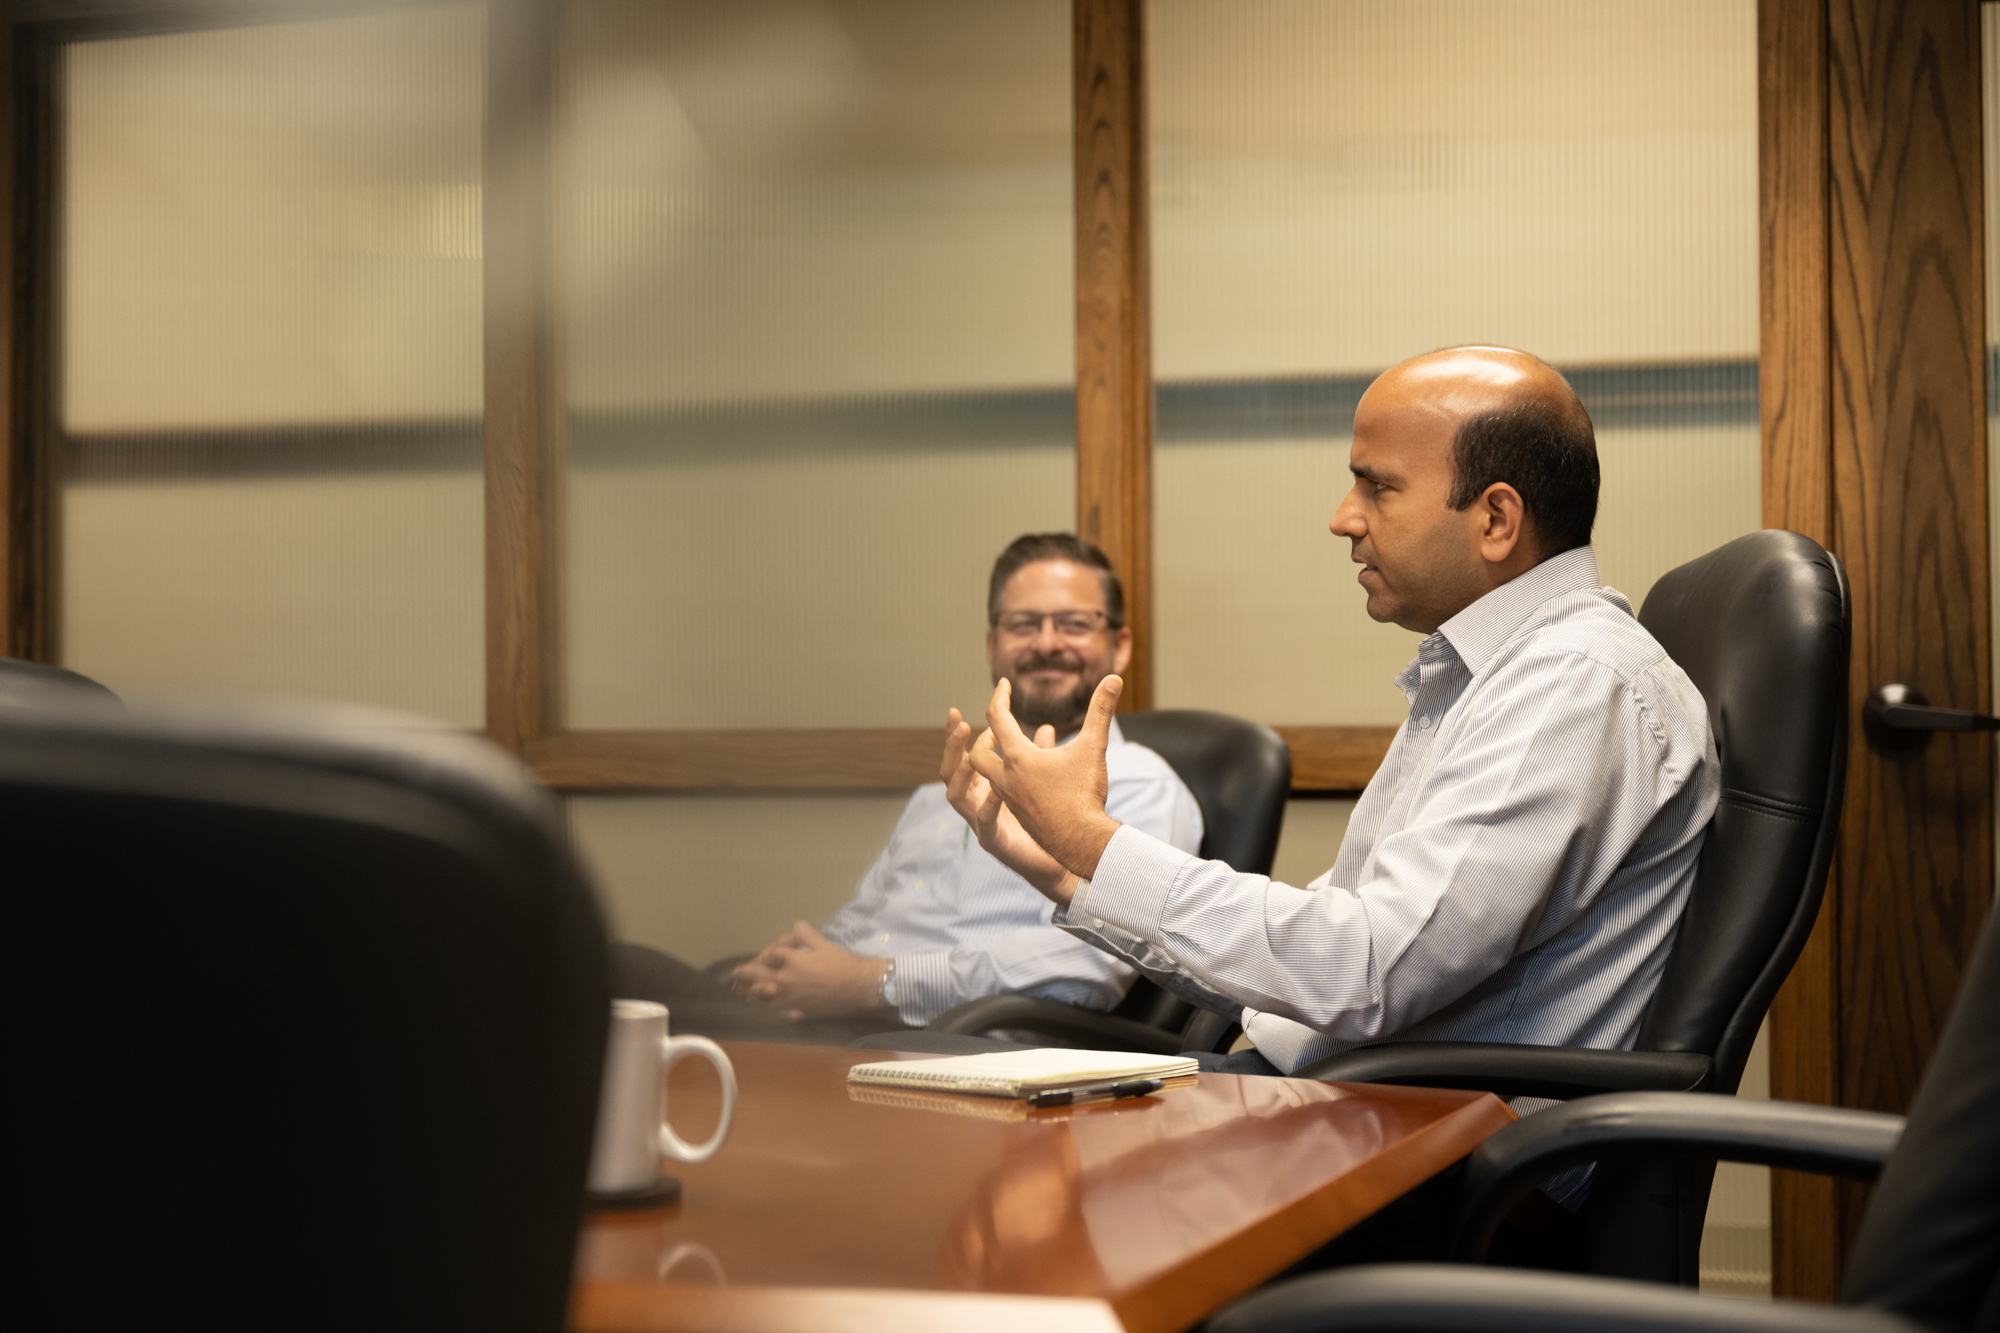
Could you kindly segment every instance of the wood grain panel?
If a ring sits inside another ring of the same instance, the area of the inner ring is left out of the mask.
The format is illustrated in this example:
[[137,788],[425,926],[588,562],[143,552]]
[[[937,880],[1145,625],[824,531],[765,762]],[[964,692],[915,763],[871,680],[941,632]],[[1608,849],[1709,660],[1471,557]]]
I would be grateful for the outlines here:
[[[1833,546],[1827,262],[1827,91],[1825,0],[1762,0],[1759,7],[1760,315],[1759,406],[1763,446],[1762,491],[1764,526],[1791,529]],[[1836,1065],[1838,989],[1834,958],[1839,895],[1829,892],[1819,921],[1772,1009],[1771,1088],[1774,1097],[1824,1104],[1839,1101]],[[1772,1176],[1773,1286],[1777,1295],[1830,1301],[1837,1291],[1842,1228],[1835,1180],[1783,1171]]]
[[50,512],[48,502],[49,393],[52,380],[49,335],[54,289],[49,230],[54,108],[49,90],[50,57],[47,46],[0,19],[0,69],[6,76],[0,99],[0,221],[0,292],[5,292],[6,308],[0,327],[0,499],[0,654],[36,660],[52,660]]
[[[1983,364],[1983,244],[1979,32],[1976,5],[1930,0],[1913,4],[1847,3],[1829,8],[1832,385],[1836,539],[1855,584],[1854,699],[1886,680],[1902,680],[1949,706],[1976,707],[1989,697],[1989,617]],[[1991,891],[1992,747],[1986,736],[1941,737],[1916,758],[1880,759],[1857,737],[1843,848],[1841,962],[1845,1014],[1856,1024],[1843,1048],[1843,1091],[1850,1106],[1903,1110],[1935,1036]]]
[[[940,728],[755,729],[567,732],[523,741],[523,751],[539,781],[565,792],[749,790],[790,791],[845,790],[906,790],[936,779],[943,735]],[[1394,736],[1394,727],[1277,727],[1293,750],[1293,792],[1357,794],[1375,771]]]
[[1764,526],[1789,528],[1828,544],[1833,530],[1827,382],[1829,375],[1825,0],[1763,0],[1759,7],[1760,309],[1759,407],[1764,451],[1763,512]]
[[[1983,226],[1978,6],[1953,0],[1846,0],[1828,5],[1828,74],[1830,386],[1835,545],[1848,566],[1856,595],[1852,695],[1856,708],[1872,687],[1892,680],[1914,685],[1939,704],[1979,708],[1990,696],[1986,451],[1983,415]],[[1990,903],[1993,863],[1993,749],[1988,736],[1940,736],[1924,751],[1891,758],[1870,750],[1856,727],[1835,892],[1839,989],[1838,1093],[1844,1106],[1904,1111],[1960,979],[1966,952]],[[1841,1223],[1851,1229],[1862,1195],[1846,1188]]]
[[1378,769],[1399,728],[1392,726],[1279,726],[1274,729],[1285,739],[1292,753],[1292,790],[1297,793],[1358,794]]
[[1153,637],[1149,201],[1146,159],[1144,0],[1073,0],[1074,202],[1076,236],[1077,476],[1078,533],[1104,548],[1123,578],[1134,646],[1120,709],[1134,712],[1151,706]]
[[0,227],[0,294],[4,294],[4,316],[0,316],[0,392],[0,655],[20,656],[16,615],[26,605],[20,583],[25,557],[23,538],[28,528],[28,515],[17,511],[23,491],[15,472],[27,456],[20,418],[20,389],[26,368],[21,362],[22,342],[17,328],[26,308],[16,285],[25,269],[20,257],[21,230],[16,179],[18,156],[14,137],[20,120],[15,107],[22,94],[22,81],[15,70],[13,22],[0,16],[0,124]]
[[551,129],[557,6],[537,0],[494,0],[488,11],[488,59],[484,159],[484,396],[486,712],[489,736],[513,751],[550,730],[558,657],[553,525],[556,506],[559,406],[553,339],[553,278]]
[[943,728],[875,729],[751,729],[565,733],[525,742],[525,753],[538,781],[565,792],[751,790],[781,791],[860,790],[908,790],[938,778]]

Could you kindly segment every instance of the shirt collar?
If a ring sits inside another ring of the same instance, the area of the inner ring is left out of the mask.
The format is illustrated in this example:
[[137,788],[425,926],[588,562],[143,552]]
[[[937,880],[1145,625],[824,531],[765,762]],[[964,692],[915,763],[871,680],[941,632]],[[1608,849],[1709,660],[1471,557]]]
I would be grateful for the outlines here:
[[1507,639],[1549,601],[1559,596],[1601,587],[1593,548],[1587,545],[1550,556],[1522,574],[1485,594],[1446,621],[1437,631],[1473,674],[1477,674]]

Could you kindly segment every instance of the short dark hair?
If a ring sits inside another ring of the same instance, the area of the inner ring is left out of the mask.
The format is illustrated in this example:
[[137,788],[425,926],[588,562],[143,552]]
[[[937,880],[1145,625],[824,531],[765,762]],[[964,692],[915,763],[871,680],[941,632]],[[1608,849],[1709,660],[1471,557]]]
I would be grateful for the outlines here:
[[988,606],[989,625],[997,624],[1000,601],[1005,585],[1017,571],[1027,565],[1049,560],[1064,560],[1097,569],[1099,573],[1109,628],[1118,629],[1124,626],[1124,596],[1121,582],[1104,552],[1095,545],[1071,533],[1023,534],[1010,543],[996,559],[989,581]]
[[1519,494],[1546,556],[1589,544],[1598,500],[1600,477],[1592,423],[1581,403],[1572,397],[1568,405],[1533,399],[1467,417],[1458,427],[1452,446],[1453,486],[1447,503],[1453,510],[1465,510],[1496,482],[1510,484]]

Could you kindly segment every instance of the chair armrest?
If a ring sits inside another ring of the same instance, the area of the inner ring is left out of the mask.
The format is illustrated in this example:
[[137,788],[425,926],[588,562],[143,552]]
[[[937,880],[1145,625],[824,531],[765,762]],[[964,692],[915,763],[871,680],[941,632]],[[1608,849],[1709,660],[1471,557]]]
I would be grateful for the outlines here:
[[1597,1333],[1601,1330],[1655,1333],[1915,1333],[1920,1325],[1882,1310],[1791,1302],[1760,1302],[1720,1299],[1684,1289],[1626,1280],[1468,1268],[1454,1265],[1400,1264],[1360,1266],[1280,1283],[1230,1306],[1204,1326],[1208,1333],[1309,1333],[1313,1330],[1378,1330],[1489,1333]]
[[1213,1010],[1196,1009],[1181,1031],[1179,1046],[1183,1052],[1196,1052],[1223,1053],[1228,1051],[1242,1031],[1236,1013],[1227,1015]]
[[1089,1048],[1159,1054],[1177,1054],[1182,1050],[1181,1036],[1133,1021],[1055,1001],[1019,995],[1005,995],[973,1000],[939,1015],[927,1025],[931,1031],[979,1035],[1001,1032],[1024,1032]]
[[1529,1096],[1565,1100],[1607,1091],[1698,1091],[1706,1085],[1712,1069],[1710,1057],[1698,1053],[1602,1050],[1495,1043],[1402,1042],[1356,1047],[1305,1067],[1298,1075],[1325,1081],[1388,1083],[1491,1091],[1503,1097]]
[[1462,1179],[1448,1253],[1458,1260],[1482,1256],[1500,1222],[1523,1195],[1555,1173],[1584,1162],[1638,1153],[1692,1157],[1813,1171],[1865,1180],[1875,1179],[1900,1136],[1904,1118],[1880,1113],[1707,1094],[1636,1092],[1593,1096],[1534,1113],[1494,1134],[1470,1154]]

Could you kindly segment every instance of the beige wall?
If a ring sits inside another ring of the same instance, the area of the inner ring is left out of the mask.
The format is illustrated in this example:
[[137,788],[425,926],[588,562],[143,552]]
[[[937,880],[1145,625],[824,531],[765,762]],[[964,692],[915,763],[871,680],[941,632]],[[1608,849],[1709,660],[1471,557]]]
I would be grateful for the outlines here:
[[897,794],[739,797],[707,796],[573,796],[565,803],[575,844],[600,885],[617,934],[666,950],[697,964],[759,947],[796,919],[823,921],[843,904],[892,831],[906,798]]

